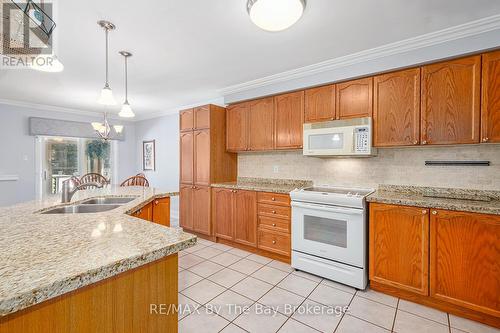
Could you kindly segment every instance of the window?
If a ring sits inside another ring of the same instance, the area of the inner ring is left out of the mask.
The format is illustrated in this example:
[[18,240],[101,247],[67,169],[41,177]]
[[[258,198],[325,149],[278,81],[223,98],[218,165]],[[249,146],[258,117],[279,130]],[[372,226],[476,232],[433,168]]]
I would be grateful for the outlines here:
[[112,179],[114,164],[114,160],[113,155],[116,151],[116,145],[115,141],[104,141],[99,139],[77,138],[53,137],[38,137],[37,142],[37,148],[39,152],[40,165],[39,196],[44,197],[60,193],[62,189],[62,183],[72,176],[76,176],[80,177],[87,173],[97,173],[101,174],[108,179]]

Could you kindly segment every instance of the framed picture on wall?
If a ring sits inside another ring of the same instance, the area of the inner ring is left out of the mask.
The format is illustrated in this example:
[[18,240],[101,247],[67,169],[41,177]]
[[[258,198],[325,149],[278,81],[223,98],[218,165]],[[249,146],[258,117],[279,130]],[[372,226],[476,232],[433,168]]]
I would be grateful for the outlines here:
[[143,141],[143,170],[146,171],[154,171],[155,169],[155,140],[150,140],[152,141]]

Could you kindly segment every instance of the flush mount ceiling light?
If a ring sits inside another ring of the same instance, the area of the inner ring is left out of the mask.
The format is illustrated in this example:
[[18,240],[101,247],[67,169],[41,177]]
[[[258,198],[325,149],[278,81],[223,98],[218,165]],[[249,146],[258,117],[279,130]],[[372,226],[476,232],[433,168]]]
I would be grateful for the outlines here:
[[304,11],[306,4],[306,0],[248,0],[247,5],[247,10],[252,21],[255,24],[259,27],[264,30],[273,32],[285,30],[297,22],[301,17]]
[[119,53],[124,57],[125,63],[125,100],[119,113],[119,117],[131,118],[135,116],[134,112],[132,110],[128,101],[128,58],[132,56],[132,53],[125,51],[120,51]]
[[99,103],[103,105],[117,105],[113,95],[112,91],[109,85],[108,76],[108,34],[110,30],[114,30],[116,28],[114,24],[108,21],[98,21],[99,26],[100,26],[105,30],[106,46],[106,73],[105,75],[106,79],[104,88],[101,91],[100,97],[98,100]]

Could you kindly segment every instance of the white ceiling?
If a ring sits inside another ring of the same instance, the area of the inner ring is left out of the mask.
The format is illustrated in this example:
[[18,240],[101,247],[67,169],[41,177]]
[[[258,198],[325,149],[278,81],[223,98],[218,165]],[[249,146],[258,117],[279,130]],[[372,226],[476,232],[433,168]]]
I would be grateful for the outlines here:
[[[417,1],[397,0],[309,0],[303,18],[291,29],[278,33],[271,33],[260,30],[251,23],[246,12],[246,0],[150,0],[146,1],[116,0],[111,1],[93,0],[77,1],[59,0],[57,4],[58,55],[66,69],[60,73],[45,73],[29,70],[1,70],[0,75],[0,100],[10,100],[98,112],[104,109],[95,101],[104,82],[104,33],[95,22],[100,19],[108,19],[117,25],[117,30],[110,33],[110,83],[118,102],[124,98],[123,60],[117,51],[125,49],[134,54],[129,63],[129,100],[138,116],[174,109],[180,106],[201,102],[218,97],[220,89],[233,85],[431,32],[500,13],[500,0],[421,0]],[[118,113],[119,105],[112,110]]]

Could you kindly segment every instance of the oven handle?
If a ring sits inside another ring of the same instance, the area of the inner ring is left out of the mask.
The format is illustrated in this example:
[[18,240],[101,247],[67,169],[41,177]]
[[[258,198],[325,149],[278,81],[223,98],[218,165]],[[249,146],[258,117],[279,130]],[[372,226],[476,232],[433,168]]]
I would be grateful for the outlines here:
[[353,215],[362,215],[363,213],[363,209],[351,208],[347,208],[335,206],[322,205],[316,204],[311,204],[299,202],[294,202],[292,201],[291,205],[292,207],[301,208],[312,209],[330,212],[341,213]]

